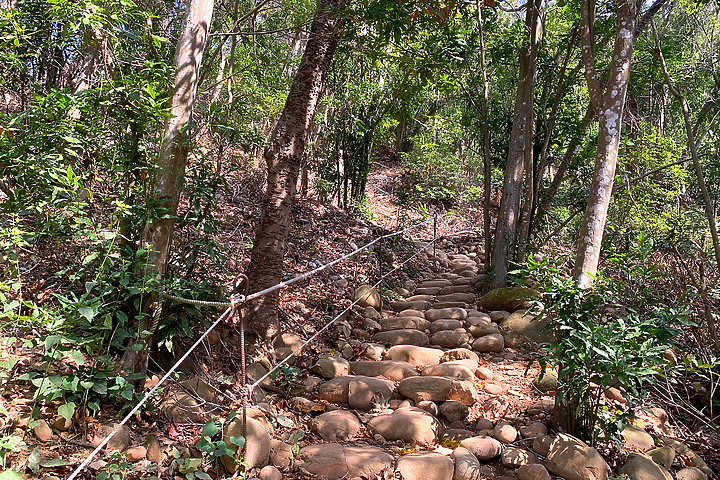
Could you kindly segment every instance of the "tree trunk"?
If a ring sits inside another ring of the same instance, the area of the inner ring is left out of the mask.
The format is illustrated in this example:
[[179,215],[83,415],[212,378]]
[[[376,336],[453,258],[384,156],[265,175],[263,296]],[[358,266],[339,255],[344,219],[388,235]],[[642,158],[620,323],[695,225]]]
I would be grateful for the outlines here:
[[487,75],[483,22],[482,15],[482,5],[479,0],[476,0],[476,4],[478,20],[480,55],[480,65],[483,82],[483,95],[481,105],[481,134],[483,142],[482,148],[483,156],[483,181],[484,201],[483,208],[485,247],[485,264],[490,264],[491,258],[490,259],[492,243],[490,210],[491,196],[491,170],[490,147],[490,134],[488,122],[489,88],[489,81]]
[[582,127],[580,132],[571,138],[565,153],[562,158],[553,179],[550,184],[545,190],[542,195],[543,200],[537,208],[538,216],[548,212],[550,206],[566,176],[567,171],[578,147],[579,147],[583,137],[589,126],[593,117],[593,110],[591,106],[588,107],[582,121]]
[[595,72],[594,45],[594,35],[591,28],[594,16],[594,2],[590,0],[583,0],[581,6],[581,23],[582,51],[591,103],[598,113],[599,127],[598,140],[593,178],[589,193],[588,201],[581,227],[574,272],[574,279],[581,288],[586,288],[591,285],[597,270],[607,212],[611,196],[617,160],[623,113],[630,72],[631,61],[635,38],[634,34],[636,22],[636,6],[634,0],[621,0],[617,7],[615,43],[609,70],[610,73],[604,95]]
[[549,169],[548,165],[549,153],[549,146],[556,120],[560,103],[566,92],[567,88],[565,84],[566,73],[567,67],[571,58],[578,32],[578,28],[574,28],[569,42],[568,43],[563,63],[557,77],[558,84],[556,86],[553,104],[544,129],[544,139],[537,168],[537,174],[534,180],[532,198],[532,202],[528,219],[526,225],[524,224],[523,232],[525,236],[525,242],[529,243],[533,231],[538,210],[541,188],[546,173]]
[[80,70],[74,82],[74,92],[77,93],[89,89],[95,79],[95,74],[104,52],[104,45],[105,41],[103,33],[98,27],[92,27],[85,33],[84,44],[85,42],[84,54]]
[[528,115],[532,108],[534,80],[534,61],[533,54],[535,50],[532,45],[535,34],[537,11],[529,2],[526,14],[526,26],[529,30],[527,43],[519,51],[520,67],[515,102],[513,123],[509,147],[508,158],[505,169],[502,195],[491,259],[492,272],[485,288],[492,289],[505,286],[507,282],[508,265],[515,255],[520,206],[525,155]]
[[[340,38],[342,18],[336,13],[346,7],[348,0],[321,0],[315,14],[306,48],[296,75],[290,88],[282,114],[276,124],[264,156],[268,169],[267,189],[251,255],[251,261],[247,271],[251,292],[257,292],[280,282],[282,277],[284,252],[288,233],[291,209],[296,195],[297,180],[305,146],[315,111],[323,92],[328,71]],[[251,333],[263,340],[268,339],[275,334],[279,296],[278,291],[261,297],[249,305],[249,322]]]
[[531,18],[530,31],[530,52],[529,73],[531,86],[526,101],[526,110],[524,159],[525,167],[524,201],[522,209],[520,227],[516,237],[516,252],[512,260],[522,263],[526,258],[531,227],[532,210],[535,204],[535,170],[534,145],[535,127],[534,104],[534,89],[536,78],[536,71],[538,38],[542,24],[539,11],[543,0],[534,0],[533,5],[534,12]]
[[144,229],[141,236],[141,247],[148,249],[147,264],[144,269],[146,273],[163,276],[167,269],[171,243],[180,194],[183,187],[188,150],[188,136],[187,127],[190,121],[197,91],[198,76],[213,11],[214,0],[191,0],[182,25],[176,49],[174,62],[176,69],[173,93],[171,100],[171,116],[166,121],[155,173],[152,195],[153,208],[165,209],[162,215],[156,212]]
[[[148,251],[146,262],[142,267],[143,273],[160,278],[167,272],[171,241],[173,234],[180,194],[183,187],[188,150],[188,137],[187,128],[190,121],[197,90],[198,76],[213,11],[214,0],[190,0],[176,47],[174,62],[176,69],[171,106],[171,116],[166,121],[154,176],[151,205],[153,212],[141,235],[140,246]],[[145,372],[147,368],[147,348],[155,334],[154,329],[156,325],[152,324],[155,319],[148,315],[137,325],[138,337],[137,341],[143,347],[138,353],[133,349],[128,349],[123,359],[125,368],[134,372]],[[142,378],[136,385],[136,390],[142,389]],[[155,209],[162,209],[162,213]]]
[[[602,87],[597,75],[594,52],[595,45],[594,30],[595,5],[593,0],[581,0],[581,28],[582,54],[591,106],[597,112],[599,123],[598,140],[593,177],[579,238],[573,278],[580,288],[589,288],[593,283],[597,270],[607,213],[612,191],[622,125],[622,117],[630,74],[631,60],[636,37],[666,0],[657,0],[638,20],[635,0],[621,0],[617,3],[615,40],[606,87]],[[580,405],[569,405],[567,396],[559,389],[552,420],[558,430],[565,431],[574,424],[572,416]]]

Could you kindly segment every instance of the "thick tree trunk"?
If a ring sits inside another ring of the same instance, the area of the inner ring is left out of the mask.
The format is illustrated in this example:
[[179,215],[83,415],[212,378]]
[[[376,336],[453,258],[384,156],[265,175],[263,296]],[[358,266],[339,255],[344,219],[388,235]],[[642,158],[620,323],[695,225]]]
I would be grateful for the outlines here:
[[509,261],[515,258],[517,244],[517,230],[520,213],[520,207],[525,160],[526,138],[529,131],[532,136],[532,128],[528,129],[526,124],[531,118],[533,98],[535,63],[534,54],[536,50],[533,45],[536,36],[535,29],[537,22],[537,10],[533,5],[529,2],[526,14],[526,26],[529,30],[527,43],[519,51],[520,66],[518,84],[515,101],[513,123],[509,147],[508,158],[505,168],[502,196],[491,258],[491,275],[486,285],[487,290],[506,286]]
[[[283,261],[289,227],[291,209],[296,195],[297,181],[307,138],[316,108],[322,96],[328,71],[340,38],[342,20],[337,12],[345,8],[348,0],[321,0],[312,24],[309,38],[298,70],[289,91],[283,112],[276,124],[264,155],[268,168],[268,178],[262,213],[255,237],[248,273],[251,292],[256,292],[276,284],[282,279]],[[266,340],[276,333],[277,312],[279,297],[277,292],[260,297],[249,305],[250,331],[260,339]]]
[[187,127],[190,121],[197,91],[198,77],[213,11],[214,0],[191,0],[182,25],[176,49],[174,62],[176,69],[173,93],[171,100],[171,116],[166,121],[155,173],[152,196],[153,209],[164,209],[164,214],[155,213],[141,234],[141,246],[149,250],[145,272],[159,276],[164,275],[167,269],[173,232],[180,194],[183,187],[188,150],[188,138]]

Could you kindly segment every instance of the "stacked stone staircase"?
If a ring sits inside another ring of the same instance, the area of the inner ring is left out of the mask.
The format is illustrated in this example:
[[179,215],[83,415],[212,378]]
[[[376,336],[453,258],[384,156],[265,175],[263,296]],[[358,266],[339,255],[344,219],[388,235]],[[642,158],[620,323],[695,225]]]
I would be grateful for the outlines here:
[[[267,431],[273,429],[262,411],[251,409],[244,458],[249,467],[263,467],[257,476],[261,480],[279,480],[283,478],[341,479],[470,480],[488,479],[551,480],[549,471],[568,480],[606,480],[611,470],[599,452],[568,435],[548,436],[547,424],[555,402],[551,394],[557,380],[550,375],[539,375],[535,352],[507,347],[532,346],[531,337],[542,336],[542,329],[521,311],[479,310],[475,293],[482,264],[466,254],[447,254],[439,249],[433,259],[444,271],[410,286],[404,299],[390,303],[388,311],[370,303],[360,310],[360,323],[332,353],[314,359],[302,391],[288,403],[306,423],[299,428],[312,434],[302,440],[286,434],[284,439],[271,439]],[[625,447],[648,454],[633,453],[623,472],[645,480],[670,480],[669,473],[653,460],[653,454],[667,455],[669,447],[655,448],[655,440],[642,428],[627,427]],[[277,349],[282,354],[302,345],[302,338],[287,332],[281,336],[287,349]],[[525,388],[522,393],[493,378],[499,370]],[[240,435],[242,424],[237,418],[226,426],[225,437]],[[682,480],[706,480],[707,466],[696,454],[698,476]],[[225,465],[232,470],[235,465],[229,460]]]

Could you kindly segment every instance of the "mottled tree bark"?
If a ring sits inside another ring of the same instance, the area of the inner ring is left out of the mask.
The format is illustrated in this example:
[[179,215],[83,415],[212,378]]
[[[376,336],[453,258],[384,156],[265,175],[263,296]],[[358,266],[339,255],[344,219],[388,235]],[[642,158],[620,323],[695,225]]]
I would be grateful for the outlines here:
[[[609,68],[609,75],[604,89],[597,75],[594,52],[595,42],[594,28],[595,5],[593,0],[581,0],[581,28],[582,54],[591,106],[597,113],[599,123],[598,138],[593,178],[583,219],[578,244],[573,278],[580,288],[589,288],[592,284],[597,271],[607,213],[612,191],[622,125],[622,118],[629,81],[632,53],[637,36],[653,15],[666,0],[657,0],[638,20],[636,0],[617,0],[615,41]],[[567,396],[559,389],[553,415],[553,421],[557,430],[578,434],[572,429],[578,424],[573,417],[578,405],[569,405]]]
[[[347,5],[347,0],[321,0],[313,20],[309,37],[300,65],[290,88],[282,114],[276,124],[264,155],[268,168],[267,190],[264,199],[262,213],[256,234],[247,274],[252,292],[257,292],[280,282],[282,278],[284,254],[289,227],[291,208],[295,200],[298,176],[306,143],[315,111],[323,93],[327,74],[338,44],[341,33],[342,19],[339,14]],[[261,297],[248,305],[250,332],[259,339],[266,340],[276,334],[279,295],[277,291]]]
[[180,195],[183,187],[188,150],[188,135],[187,128],[190,121],[197,91],[198,76],[213,11],[214,0],[190,0],[177,43],[174,62],[176,69],[173,93],[171,100],[171,116],[166,121],[154,178],[151,209],[164,209],[163,214],[156,211],[144,229],[141,236],[141,247],[148,249],[147,263],[144,269],[146,273],[162,276],[167,270],[171,243]]
[[635,39],[634,33],[636,22],[636,5],[634,0],[621,0],[617,7],[615,41],[606,88],[604,93],[597,77],[595,66],[593,21],[594,15],[594,3],[590,0],[583,0],[581,4],[581,19],[582,53],[591,104],[598,114],[599,128],[593,179],[581,228],[577,251],[574,278],[580,287],[586,288],[591,285],[597,270],[602,241],[616,168],[623,113],[630,72],[631,61]]

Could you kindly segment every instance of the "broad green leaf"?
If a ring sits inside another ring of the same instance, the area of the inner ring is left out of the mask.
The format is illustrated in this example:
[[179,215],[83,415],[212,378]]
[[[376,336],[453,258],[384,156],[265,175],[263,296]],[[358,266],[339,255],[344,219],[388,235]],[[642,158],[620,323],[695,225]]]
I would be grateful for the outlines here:
[[230,442],[235,445],[236,445],[241,448],[244,447],[245,443],[245,438],[242,436],[234,436],[230,437]]
[[216,422],[213,420],[209,420],[204,426],[202,430],[202,436],[207,437],[212,437],[217,434],[218,430],[218,426]]
[[11,470],[6,470],[0,473],[0,480],[21,480],[22,478],[22,473]]
[[84,365],[85,364],[84,359],[84,357],[81,351],[77,350],[72,350],[69,354],[69,355],[78,366]]
[[44,343],[45,347],[45,351],[48,352],[63,339],[60,335],[50,335],[48,336],[47,336]]
[[78,308],[78,311],[81,316],[85,317],[88,322],[92,321],[95,315],[95,312],[93,308],[85,306]]
[[75,412],[76,406],[74,402],[69,402],[59,407],[58,408],[58,414],[67,420],[71,420]]

